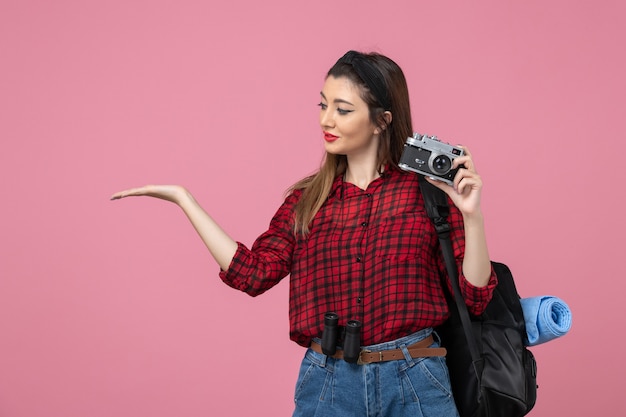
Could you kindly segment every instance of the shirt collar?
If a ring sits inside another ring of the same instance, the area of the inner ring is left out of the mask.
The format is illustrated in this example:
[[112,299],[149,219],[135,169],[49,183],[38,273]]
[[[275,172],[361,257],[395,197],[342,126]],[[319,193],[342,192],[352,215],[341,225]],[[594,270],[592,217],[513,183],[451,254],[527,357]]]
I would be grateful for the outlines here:
[[[344,184],[343,178],[343,174],[339,174],[335,179],[331,187],[329,194],[329,198],[336,195],[338,198],[342,198],[342,191]],[[394,168],[389,164],[387,164],[384,169],[380,177],[385,181],[398,175],[400,170]]]

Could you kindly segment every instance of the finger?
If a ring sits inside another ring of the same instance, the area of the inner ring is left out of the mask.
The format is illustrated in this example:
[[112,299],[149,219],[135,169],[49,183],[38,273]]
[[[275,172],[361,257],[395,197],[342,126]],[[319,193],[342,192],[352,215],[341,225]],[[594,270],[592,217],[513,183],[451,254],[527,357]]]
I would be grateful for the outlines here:
[[461,168],[465,168],[473,172],[476,172],[475,166],[472,158],[468,155],[464,155],[453,160],[452,169]]
[[453,163],[453,167],[457,167],[463,165],[467,168],[472,170],[474,169],[474,165],[472,155],[468,148],[466,146],[460,145],[456,145],[463,150],[463,155],[459,157],[454,159]]
[[462,145],[458,145],[459,148],[463,149],[464,152],[463,153],[471,158],[472,155],[471,154],[468,148],[467,147]]
[[111,200],[115,200],[123,198],[127,196],[128,195],[128,191],[126,190],[127,191],[122,191],[114,193],[110,198]]
[[464,194],[473,190],[482,188],[482,179],[477,175],[467,175],[458,178],[458,181],[455,181],[455,187],[456,191],[460,194]]
[[145,186],[143,187],[139,187],[125,190],[115,193],[111,196],[111,200],[115,200],[131,196],[136,196],[145,195],[147,191],[145,190],[149,187]]

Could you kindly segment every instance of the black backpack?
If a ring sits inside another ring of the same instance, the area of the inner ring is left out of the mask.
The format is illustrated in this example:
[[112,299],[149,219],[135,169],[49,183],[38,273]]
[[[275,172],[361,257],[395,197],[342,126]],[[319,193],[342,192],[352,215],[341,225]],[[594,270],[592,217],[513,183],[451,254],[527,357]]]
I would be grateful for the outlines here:
[[[502,263],[492,262],[498,281],[491,300],[483,314],[477,317],[470,315],[463,300],[458,283],[458,272],[451,245],[447,217],[449,213],[448,201],[445,193],[422,179],[420,185],[428,214],[436,228],[450,279],[454,290],[454,296],[447,294],[451,317],[441,326],[436,329],[447,352],[446,359],[450,375],[452,390],[460,417],[520,417],[528,414],[535,404],[537,392],[535,358],[525,345],[526,329],[519,295],[509,268]],[[447,292],[448,285],[442,285]]]

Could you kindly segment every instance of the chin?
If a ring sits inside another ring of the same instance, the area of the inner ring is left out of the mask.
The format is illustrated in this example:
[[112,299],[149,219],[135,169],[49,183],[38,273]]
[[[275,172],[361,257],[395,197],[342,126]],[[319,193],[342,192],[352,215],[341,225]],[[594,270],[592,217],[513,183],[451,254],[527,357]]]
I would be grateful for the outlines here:
[[341,154],[341,152],[338,152],[339,148],[335,143],[324,142],[324,148],[326,151],[327,152],[331,154]]

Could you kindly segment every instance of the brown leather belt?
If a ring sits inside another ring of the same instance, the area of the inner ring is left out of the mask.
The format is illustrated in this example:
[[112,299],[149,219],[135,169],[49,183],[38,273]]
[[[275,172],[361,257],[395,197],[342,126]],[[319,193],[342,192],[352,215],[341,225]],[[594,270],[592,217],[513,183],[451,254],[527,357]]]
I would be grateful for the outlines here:
[[[404,352],[400,349],[386,350],[374,352],[365,349],[360,352],[360,355],[357,364],[366,364],[405,359]],[[433,336],[429,335],[428,337],[414,344],[408,346],[407,349],[412,358],[440,356],[445,356],[447,352],[444,347],[432,348],[428,347],[434,342]],[[320,343],[312,342],[310,348],[315,352],[323,354]],[[338,359],[343,359],[343,352],[339,350],[331,357]]]

